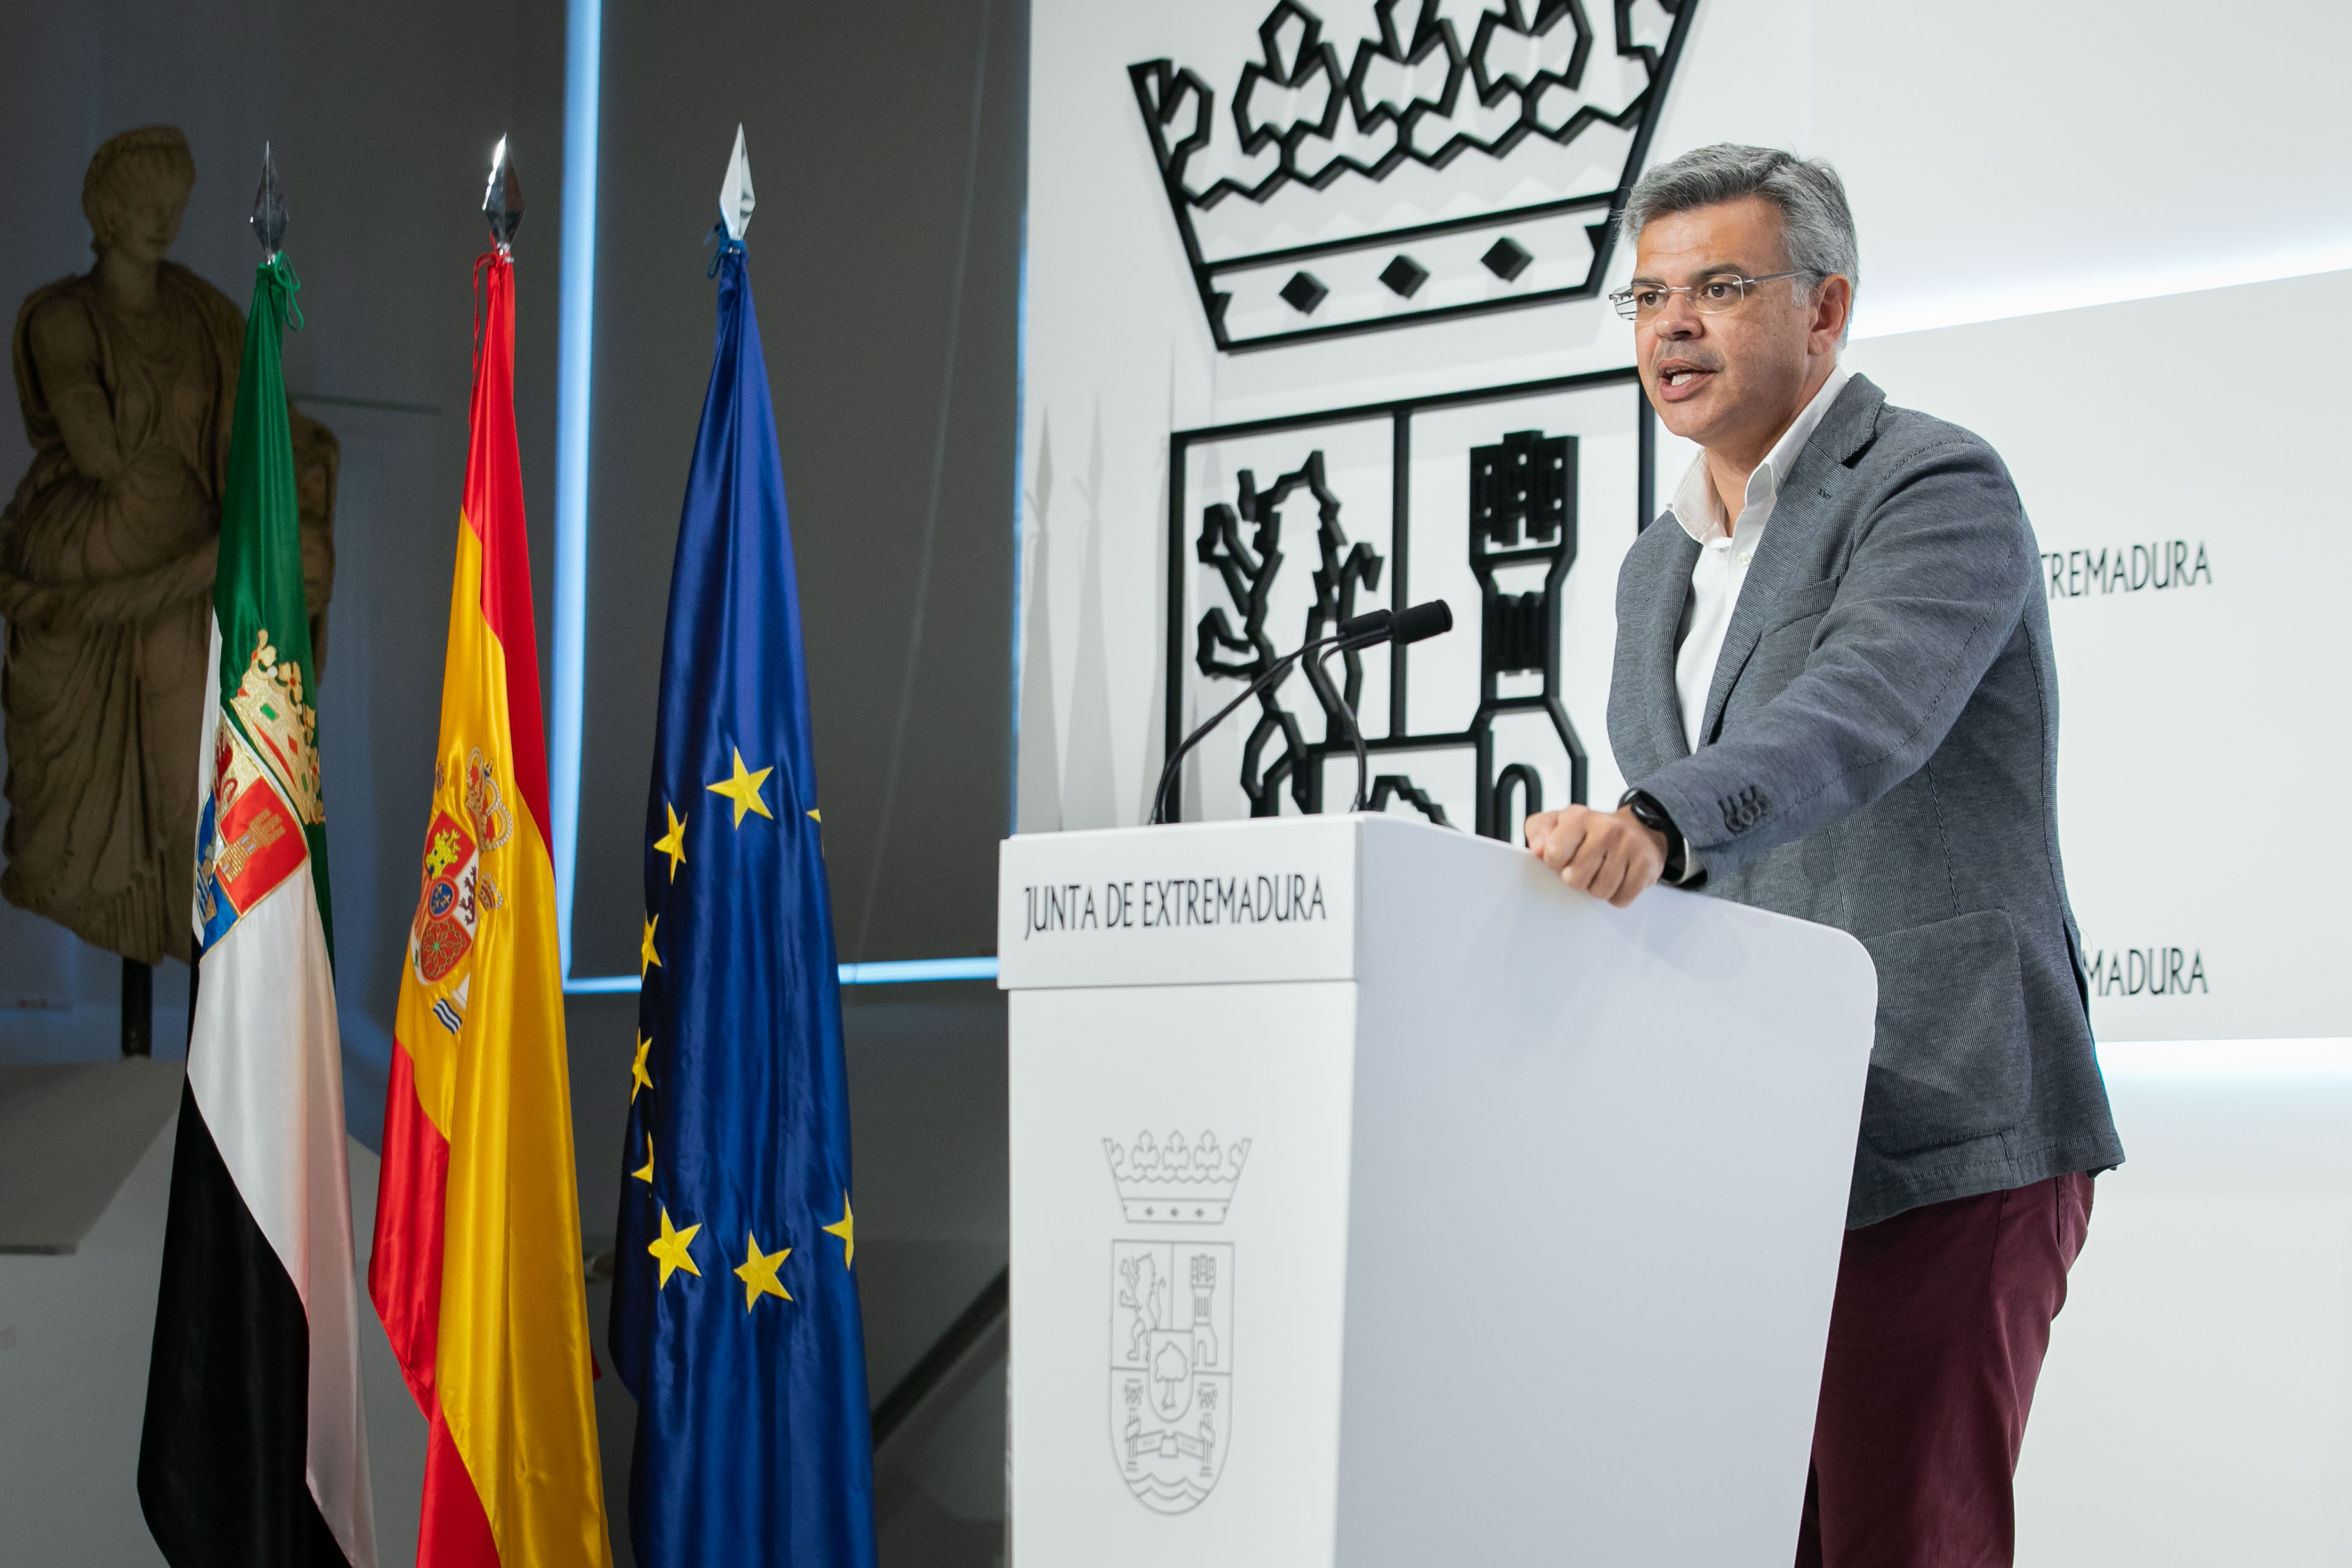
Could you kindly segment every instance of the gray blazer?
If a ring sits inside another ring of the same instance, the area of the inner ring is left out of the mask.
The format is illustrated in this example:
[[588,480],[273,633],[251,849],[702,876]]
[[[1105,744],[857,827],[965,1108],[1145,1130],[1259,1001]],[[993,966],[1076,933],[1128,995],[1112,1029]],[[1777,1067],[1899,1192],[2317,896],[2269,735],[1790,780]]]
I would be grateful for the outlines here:
[[1698,546],[1670,520],[1642,532],[1621,568],[1608,730],[1627,783],[1654,796],[1685,837],[1710,894],[1843,928],[1863,941],[1875,963],[1881,993],[1847,1223],[1857,1228],[1926,1204],[2116,1166],[2123,1159],[2095,1053],[2079,939],[2062,874],[2054,800],[2059,698],[2036,541],[2004,464],[1984,441],[1958,427],[1887,403],[1880,389],[1856,375],[1838,396],[1789,473],[1740,593],[1706,702],[1696,753],[1687,750],[1675,688],[1676,641]]

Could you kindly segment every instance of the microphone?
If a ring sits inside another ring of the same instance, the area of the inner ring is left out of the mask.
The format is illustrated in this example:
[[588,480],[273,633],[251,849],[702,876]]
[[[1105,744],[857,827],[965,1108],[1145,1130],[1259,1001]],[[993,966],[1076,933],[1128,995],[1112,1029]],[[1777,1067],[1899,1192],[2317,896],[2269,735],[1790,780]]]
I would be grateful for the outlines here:
[[1440,600],[1415,605],[1397,613],[1394,620],[1392,641],[1400,644],[1411,644],[1448,632],[1454,627],[1454,617],[1447,602]]
[[1333,690],[1320,667],[1320,658],[1333,652],[1355,651],[1386,643],[1407,644],[1445,632],[1454,625],[1449,605],[1442,600],[1427,601],[1399,612],[1379,609],[1341,621],[1334,633],[1310,641],[1279,658],[1251,682],[1243,693],[1189,734],[1167,759],[1155,793],[1150,825],[1166,823],[1169,792],[1185,755],[1249,699],[1280,679],[1292,664],[1311,655],[1308,679],[1328,709],[1342,715],[1359,758],[1359,786],[1353,810],[1364,806],[1368,762],[1367,751],[1353,714]]
[[1454,621],[1449,605],[1444,601],[1432,601],[1399,612],[1379,609],[1341,622],[1338,628],[1337,651],[1351,651],[1389,642],[1405,645],[1450,631]]

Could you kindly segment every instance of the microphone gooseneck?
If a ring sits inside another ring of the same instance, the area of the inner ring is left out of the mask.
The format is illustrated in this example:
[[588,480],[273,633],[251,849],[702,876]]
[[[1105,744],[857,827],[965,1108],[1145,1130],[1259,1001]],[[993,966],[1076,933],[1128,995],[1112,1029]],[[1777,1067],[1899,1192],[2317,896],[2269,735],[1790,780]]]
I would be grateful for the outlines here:
[[1426,601],[1397,612],[1383,608],[1341,621],[1333,633],[1312,640],[1276,660],[1237,696],[1190,733],[1168,758],[1155,790],[1151,826],[1167,823],[1170,791],[1184,756],[1244,704],[1280,679],[1291,665],[1306,658],[1307,678],[1328,712],[1341,714],[1359,762],[1359,779],[1353,810],[1364,809],[1369,771],[1368,749],[1353,711],[1340,699],[1319,663],[1330,652],[1351,652],[1386,643],[1407,644],[1445,632],[1453,627],[1453,614],[1445,601]]
[[1346,704],[1331,681],[1323,663],[1332,650],[1324,650],[1305,659],[1301,667],[1328,713],[1344,726],[1357,759],[1358,776],[1350,812],[1364,810],[1369,788],[1369,750],[1353,710]]
[[1220,724],[1251,698],[1278,679],[1290,666],[1307,653],[1339,642],[1337,634],[1310,642],[1277,659],[1250,683],[1242,693],[1192,731],[1170,756],[1165,764],[1155,792],[1150,825],[1166,824],[1169,792],[1184,756]]

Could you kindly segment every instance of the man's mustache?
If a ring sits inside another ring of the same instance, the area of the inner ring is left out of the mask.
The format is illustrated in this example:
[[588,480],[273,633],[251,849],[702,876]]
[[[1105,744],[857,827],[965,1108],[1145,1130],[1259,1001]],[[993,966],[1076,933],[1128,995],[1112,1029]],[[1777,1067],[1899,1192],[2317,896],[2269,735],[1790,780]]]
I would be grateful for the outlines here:
[[1720,355],[1709,350],[1694,350],[1678,346],[1662,346],[1651,357],[1649,367],[1654,374],[1660,373],[1662,365],[1671,362],[1678,369],[1711,372],[1724,369],[1724,361]]

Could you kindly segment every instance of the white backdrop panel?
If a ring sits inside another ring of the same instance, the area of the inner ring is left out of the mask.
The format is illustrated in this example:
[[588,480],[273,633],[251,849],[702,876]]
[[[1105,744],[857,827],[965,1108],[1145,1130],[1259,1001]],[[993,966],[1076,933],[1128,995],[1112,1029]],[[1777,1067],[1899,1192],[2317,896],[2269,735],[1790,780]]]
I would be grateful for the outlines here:
[[2223,1563],[2280,1568],[2335,1568],[2352,1560],[2352,1040],[2260,1045],[2123,1045],[2106,1053],[2110,1090],[2131,1163],[2100,1180],[2087,1245],[2073,1271],[2033,1410],[2017,1479],[2021,1568],[2206,1568]]
[[2352,1005],[2323,956],[2352,940],[2352,914],[2321,863],[2326,822],[2310,814],[2352,765],[2352,733],[2335,692],[2352,658],[2352,626],[2336,575],[2324,568],[2352,527],[2352,505],[2339,486],[2309,480],[2280,487],[2276,475],[2324,463],[2352,420],[2352,400],[2339,385],[2280,373],[2283,337],[2298,362],[2331,365],[2352,354],[2352,274],[2340,273],[1866,340],[1848,355],[1896,401],[1973,428],[2008,460],[2045,554],[2045,591],[2063,683],[2060,821],[2069,884],[2093,967],[2093,1019],[2103,1040],[2232,1039],[2352,1035]]
[[[2352,9],[2305,0],[2263,8],[2256,24],[2196,0],[2046,5],[2007,0],[1959,10],[1922,0],[1698,0],[1688,44],[1658,121],[1651,162],[1726,137],[1828,154],[1847,172],[1863,237],[1862,333],[2185,287],[2183,279],[2281,276],[2352,259],[2352,175],[2335,153],[2329,94],[2289,90],[2295,62],[2341,58],[2352,42]],[[1129,64],[1166,57],[1221,76],[1257,55],[1263,0],[1209,0],[1179,8],[1129,0],[1038,0],[1033,10],[1024,469],[1024,829],[1140,821],[1159,758],[1165,636],[1167,438],[1171,430],[1612,367],[1630,356],[1627,329],[1596,302],[1548,307],[1250,354],[1214,352],[1126,74]],[[1370,0],[1333,0],[1318,7],[1327,37],[1346,44],[1374,30]],[[2182,104],[2243,105],[2260,111],[2182,113]]]
[[[1906,403],[1979,429],[2005,454],[2067,591],[2049,603],[2065,689],[2060,803],[2071,886],[2093,955],[2121,967],[2092,1003],[2103,1040],[2352,1034],[2324,960],[2346,937],[2340,901],[2322,896],[2326,829],[2301,826],[2340,774],[2346,727],[2332,685],[2347,653],[2324,546],[2348,520],[2334,490],[2273,476],[2326,461],[2352,412],[2332,382],[2278,374],[2279,343],[2325,367],[2345,349],[2344,279],[2274,284],[2020,319],[2002,317],[2352,267],[2352,167],[2341,158],[2332,71],[2352,50],[2352,6],[2303,0],[2243,11],[2200,1],[1700,0],[1651,162],[1720,139],[1771,143],[1832,158],[1850,184],[1864,259],[1853,361]],[[1213,351],[1125,71],[1161,56],[1226,70],[1253,56],[1267,0],[1034,0],[1024,434],[1023,830],[1139,822],[1160,760],[1170,432],[1615,367],[1630,360],[1629,331],[1597,304],[1555,306],[1241,355]],[[2343,1181],[2294,1164],[2292,1151],[2343,1145],[2344,1101],[2292,1085],[2237,1099],[2187,1082],[2160,1104],[2123,1076],[2116,1108],[2134,1163],[2107,1179],[2020,1478],[2026,1559],[2046,1563],[2341,1562],[2348,1540]],[[1604,685],[1611,618],[1600,565],[1614,505],[1593,504],[1565,620],[1570,684]],[[2193,584],[2132,591],[2131,546],[2184,541]],[[1226,731],[1186,771],[1188,799],[1238,772],[1239,735]],[[2122,547],[2126,586],[2076,593],[2096,551]],[[1331,38],[1360,37],[1370,0],[1318,6]],[[2168,980],[2173,947],[2201,985],[2147,995],[2147,954]],[[2182,1161],[2220,1136],[2238,1153],[2180,1186]],[[1604,735],[1591,726],[1592,796],[1614,794]],[[1435,757],[1412,764],[1444,796],[1470,792]],[[1688,455],[1664,443],[1657,467],[1669,485]]]

